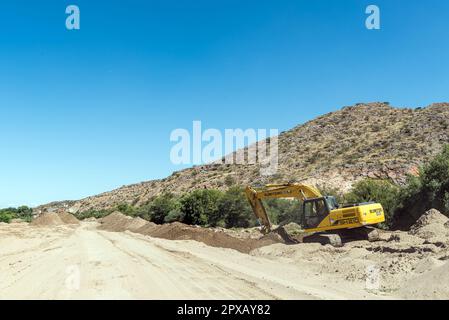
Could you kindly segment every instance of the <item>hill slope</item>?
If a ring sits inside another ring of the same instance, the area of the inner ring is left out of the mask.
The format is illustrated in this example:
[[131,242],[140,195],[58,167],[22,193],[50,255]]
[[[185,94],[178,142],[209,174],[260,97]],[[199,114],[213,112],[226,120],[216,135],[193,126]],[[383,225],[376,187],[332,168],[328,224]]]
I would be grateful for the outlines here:
[[369,103],[346,107],[336,112],[329,113],[285,132],[279,134],[279,168],[276,174],[270,177],[260,176],[258,165],[228,165],[220,163],[199,166],[176,172],[167,178],[122,187],[113,191],[77,201],[58,202],[36,208],[38,212],[63,208],[70,208],[72,212],[94,209],[106,209],[121,203],[128,203],[134,205],[142,205],[156,195],[165,192],[181,193],[200,188],[225,188],[232,183],[242,185],[292,181],[305,182],[320,186],[335,188],[346,191],[357,181],[366,177],[377,178],[388,178],[398,183],[403,183],[407,174],[416,172],[417,166],[433,157],[444,145],[449,143],[449,103],[441,103],[418,109],[394,108],[385,103]]

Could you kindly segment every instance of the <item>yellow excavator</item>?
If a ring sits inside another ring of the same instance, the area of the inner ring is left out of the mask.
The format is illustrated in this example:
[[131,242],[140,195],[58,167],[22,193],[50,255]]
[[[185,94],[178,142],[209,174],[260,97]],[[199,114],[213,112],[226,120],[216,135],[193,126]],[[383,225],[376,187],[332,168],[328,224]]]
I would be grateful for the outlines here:
[[303,203],[301,215],[300,224],[306,234],[310,234],[302,240],[305,242],[313,242],[328,243],[334,246],[342,246],[342,238],[362,238],[371,241],[376,241],[379,237],[377,230],[371,227],[369,227],[385,221],[385,217],[383,208],[381,204],[372,202],[355,204],[348,204],[340,205],[334,196],[323,196],[318,189],[312,186],[304,184],[274,184],[259,188],[248,186],[246,189],[246,195],[256,217],[262,225],[262,231],[267,233],[272,231],[272,225],[268,216],[262,200],[266,199],[281,198],[299,199]]

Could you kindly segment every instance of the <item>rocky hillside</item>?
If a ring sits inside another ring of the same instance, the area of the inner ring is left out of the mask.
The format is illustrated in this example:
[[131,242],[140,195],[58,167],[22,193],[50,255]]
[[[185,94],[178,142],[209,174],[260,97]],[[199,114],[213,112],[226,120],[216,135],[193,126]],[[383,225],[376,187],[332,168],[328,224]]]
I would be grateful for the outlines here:
[[261,176],[257,165],[228,165],[221,163],[199,166],[176,172],[167,178],[122,187],[113,191],[77,201],[58,202],[36,208],[37,212],[61,209],[69,209],[73,212],[94,209],[106,209],[121,203],[128,203],[134,205],[142,205],[155,196],[163,192],[183,193],[198,188],[224,188],[234,183],[239,185],[272,183],[277,182],[305,182],[324,187],[337,188],[343,191],[350,189],[353,183],[366,177],[377,178],[388,178],[399,184],[403,183],[407,174],[416,174],[418,166],[441,150],[442,146],[449,143],[449,103],[441,103],[415,109],[390,107],[388,103],[369,103],[346,107],[338,111],[327,114],[280,134],[279,139],[279,169],[275,175],[268,177]]

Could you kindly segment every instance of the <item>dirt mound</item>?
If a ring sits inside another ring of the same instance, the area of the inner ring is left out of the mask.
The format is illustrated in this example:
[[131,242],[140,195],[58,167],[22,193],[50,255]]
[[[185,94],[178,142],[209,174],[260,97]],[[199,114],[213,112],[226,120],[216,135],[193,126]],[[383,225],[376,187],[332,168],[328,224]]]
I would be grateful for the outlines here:
[[146,226],[149,222],[139,217],[129,220],[128,222],[125,227],[126,227],[126,231],[127,230],[134,232]]
[[424,239],[428,239],[437,237],[442,238],[449,236],[449,229],[445,226],[449,222],[449,218],[445,216],[436,209],[431,209],[421,216],[414,225],[410,228],[410,234],[418,236]]
[[147,222],[146,224],[136,229],[134,232],[139,233],[145,235],[147,235],[151,233],[154,229],[158,227],[158,225],[152,222]]
[[186,225],[178,222],[161,225],[147,225],[144,227],[137,230],[137,232],[149,236],[171,240],[194,240],[213,247],[217,247],[234,249],[243,253],[248,253],[254,249],[273,244],[283,242],[282,238],[277,235],[260,237],[260,239],[246,239],[246,240],[234,237],[219,229],[210,229],[199,227]]
[[46,213],[41,215],[35,219],[31,222],[31,225],[36,226],[52,226],[63,225],[64,223],[58,214],[54,213]]
[[276,243],[285,243],[284,239],[278,234],[273,233],[256,239],[243,239],[235,237],[220,229],[212,229],[186,225],[178,222],[171,223],[162,225],[158,225],[140,218],[133,218],[124,215],[119,212],[115,212],[99,220],[101,224],[98,229],[117,232],[129,231],[153,237],[171,240],[194,240],[213,247],[230,248],[248,254],[251,250]]
[[64,224],[79,224],[79,220],[73,215],[69,213],[65,212],[61,212],[63,213],[57,213],[57,214]]
[[109,215],[101,219],[100,220],[101,226],[99,226],[99,229],[103,230],[114,231],[118,232],[126,230],[125,226],[131,218],[122,214],[119,212],[114,212]]
[[124,215],[117,211],[99,220],[101,224],[98,229],[117,232],[122,232],[127,230],[134,231],[144,226],[148,222],[140,218],[134,218]]
[[248,253],[252,250],[250,241],[246,241],[232,237],[223,232],[197,227],[188,226],[178,222],[162,225],[151,229],[145,234],[154,237],[172,240],[193,240],[204,243],[207,245],[215,247],[229,248],[237,250],[241,252]]
[[406,286],[399,290],[398,294],[401,298],[410,299],[448,299],[449,295],[449,263],[442,263],[442,265],[432,270],[434,266],[440,264],[436,261],[432,261],[433,266],[424,266],[426,267],[423,271],[431,270],[432,271],[426,272],[422,275],[408,281]]
[[43,214],[36,218],[31,222],[31,225],[36,226],[55,226],[62,225],[79,224],[79,220],[71,214],[65,212],[61,212],[59,213],[47,213]]

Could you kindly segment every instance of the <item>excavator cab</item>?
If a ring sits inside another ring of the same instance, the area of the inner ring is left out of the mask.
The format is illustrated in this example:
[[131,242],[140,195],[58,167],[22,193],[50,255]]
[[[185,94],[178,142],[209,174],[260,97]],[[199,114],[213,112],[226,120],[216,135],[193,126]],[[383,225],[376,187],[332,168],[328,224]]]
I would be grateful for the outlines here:
[[317,228],[324,219],[327,218],[332,210],[339,208],[337,200],[332,196],[325,196],[325,197],[306,199],[303,202],[302,223],[304,228],[308,229],[311,228]]

